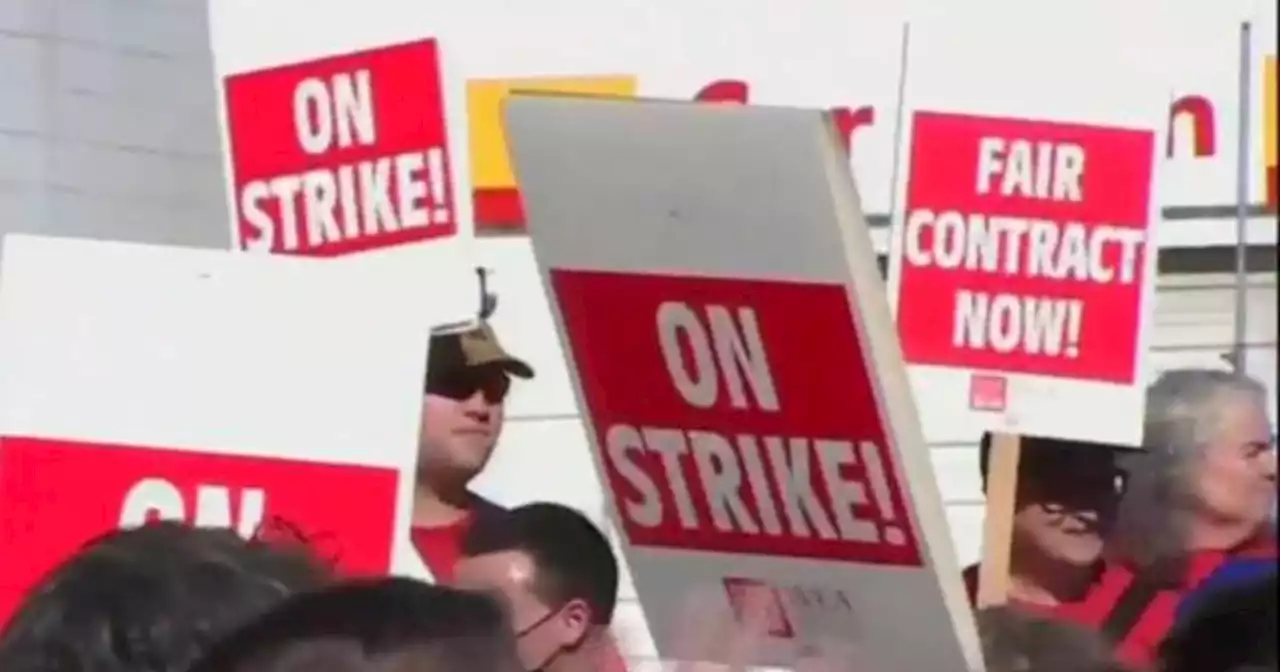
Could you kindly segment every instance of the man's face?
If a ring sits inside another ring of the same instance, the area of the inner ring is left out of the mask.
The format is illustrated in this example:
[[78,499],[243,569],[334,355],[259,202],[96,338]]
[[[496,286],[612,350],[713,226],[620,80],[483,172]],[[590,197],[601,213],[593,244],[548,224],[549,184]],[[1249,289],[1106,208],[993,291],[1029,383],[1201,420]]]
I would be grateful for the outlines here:
[[493,553],[461,558],[455,570],[455,583],[460,588],[483,591],[498,595],[508,606],[517,641],[517,647],[521,659],[528,670],[539,670],[565,651],[581,644],[589,626],[589,613],[581,602],[576,600],[560,606],[549,605],[539,597],[534,589],[537,568],[531,557],[521,551],[502,551]]
[[[1032,548],[1049,559],[1075,566],[1086,567],[1100,560],[1105,539],[1113,522],[1121,491],[1121,473],[1116,469],[1112,453],[1104,448],[1080,448],[1068,459],[1056,460],[1053,465],[1037,474],[1024,476],[1019,484],[1014,522],[1016,544],[1023,548]],[[1024,451],[1023,459],[1035,459]]]
[[1193,488],[1202,513],[1218,522],[1261,527],[1268,521],[1276,496],[1276,454],[1265,409],[1256,404],[1243,400],[1224,408],[1217,440],[1207,445],[1193,473]]
[[419,468],[446,474],[468,481],[481,471],[491,456],[503,426],[503,403],[510,386],[510,379],[501,367],[494,365],[473,367],[461,367],[431,376],[424,396],[419,445]]

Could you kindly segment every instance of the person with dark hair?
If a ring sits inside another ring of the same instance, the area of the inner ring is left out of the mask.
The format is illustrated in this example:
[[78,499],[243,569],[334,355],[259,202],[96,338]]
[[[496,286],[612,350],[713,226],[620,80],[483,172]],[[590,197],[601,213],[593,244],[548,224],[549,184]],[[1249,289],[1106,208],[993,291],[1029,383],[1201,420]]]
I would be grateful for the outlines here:
[[569,507],[548,503],[535,503],[513,509],[506,515],[478,521],[465,538],[457,575],[458,586],[498,592],[508,603],[522,660],[528,670],[547,672],[597,672],[618,665],[620,659],[608,631],[617,600],[619,572],[616,556],[604,534],[585,516]]
[[1186,620],[1175,627],[1159,648],[1160,672],[1277,672],[1280,668],[1277,651],[1277,592],[1280,588],[1274,569],[1267,575],[1235,583],[1208,593],[1188,614]]
[[977,624],[988,672],[1132,672],[1116,661],[1107,642],[1083,626],[1037,614],[1013,607],[1006,606],[983,609],[977,613]]
[[399,672],[520,672],[520,665],[503,608],[497,601],[485,595],[436,586],[404,578],[385,578],[348,582],[296,596],[235,632],[211,650],[190,672]]
[[257,541],[245,541],[230,530],[193,528],[167,521],[109,534],[86,545],[35,586],[0,633],[0,670],[14,672],[183,672],[218,639],[295,593],[317,588],[329,581],[329,572],[300,547],[295,551]]
[[[1014,604],[1047,613],[1065,613],[1077,608],[1095,584],[1101,572],[1104,540],[1113,522],[1123,483],[1123,474],[1117,467],[1117,449],[1111,446],[1029,436],[1024,436],[1022,441],[1013,517],[1013,533],[1010,563],[1010,599]],[[989,432],[981,438],[979,463],[985,491],[992,438]],[[965,569],[964,578],[971,600],[976,600],[978,569],[976,565]]]
[[478,321],[435,329],[430,340],[428,369],[423,395],[417,474],[411,536],[418,554],[437,581],[450,581],[466,531],[477,519],[502,514],[503,508],[471,491],[470,485],[491,459],[504,426],[505,401],[513,378],[531,379],[535,371],[526,363],[508,353],[501,345],[494,330],[482,316]]

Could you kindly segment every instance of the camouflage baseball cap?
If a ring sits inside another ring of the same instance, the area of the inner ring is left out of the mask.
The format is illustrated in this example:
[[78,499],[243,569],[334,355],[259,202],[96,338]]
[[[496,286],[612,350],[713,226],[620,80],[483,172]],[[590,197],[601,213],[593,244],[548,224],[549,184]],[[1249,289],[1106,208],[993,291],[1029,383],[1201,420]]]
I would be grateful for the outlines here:
[[429,354],[428,373],[437,375],[462,368],[497,365],[510,375],[525,379],[534,378],[534,371],[528,363],[512,355],[503,348],[495,332],[488,322],[481,321],[441,328],[432,333]]

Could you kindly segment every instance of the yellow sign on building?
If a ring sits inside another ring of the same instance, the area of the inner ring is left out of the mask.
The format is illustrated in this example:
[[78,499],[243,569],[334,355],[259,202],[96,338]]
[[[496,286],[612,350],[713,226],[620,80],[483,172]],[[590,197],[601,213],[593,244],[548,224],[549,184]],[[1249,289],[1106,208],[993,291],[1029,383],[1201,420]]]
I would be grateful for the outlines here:
[[635,77],[628,75],[545,77],[471,80],[467,85],[467,109],[469,125],[469,143],[475,224],[477,232],[518,232],[524,230],[524,218],[518,190],[508,154],[508,148],[501,116],[501,102],[512,90],[573,94],[635,96],[637,86]]
[[1277,145],[1280,140],[1280,131],[1277,127],[1278,87],[1277,57],[1273,55],[1265,58],[1263,70],[1263,93],[1264,109],[1263,118],[1264,164],[1264,180],[1267,207],[1274,212],[1277,208],[1277,156],[1278,150]]

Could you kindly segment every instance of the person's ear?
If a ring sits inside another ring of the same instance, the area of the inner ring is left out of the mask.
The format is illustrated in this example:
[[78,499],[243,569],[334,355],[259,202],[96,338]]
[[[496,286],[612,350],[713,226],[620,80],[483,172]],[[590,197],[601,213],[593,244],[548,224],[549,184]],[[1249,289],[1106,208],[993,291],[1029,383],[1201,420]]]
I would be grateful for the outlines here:
[[562,644],[568,647],[576,647],[582,644],[589,632],[592,622],[592,610],[582,599],[573,599],[560,608],[560,613],[557,617]]

